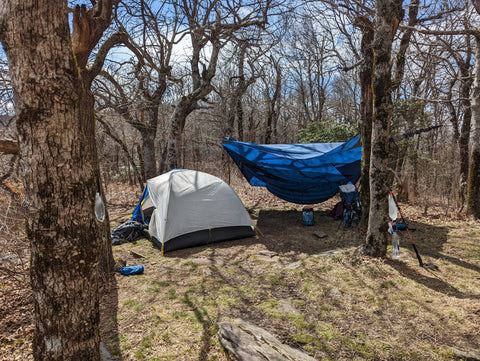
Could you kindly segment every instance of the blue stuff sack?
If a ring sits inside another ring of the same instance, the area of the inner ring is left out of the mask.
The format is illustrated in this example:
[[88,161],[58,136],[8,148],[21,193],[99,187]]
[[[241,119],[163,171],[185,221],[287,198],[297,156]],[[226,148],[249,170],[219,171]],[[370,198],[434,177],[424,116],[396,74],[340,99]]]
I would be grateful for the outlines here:
[[302,217],[303,225],[307,226],[311,226],[314,225],[314,212],[312,207],[311,206],[307,206],[303,208],[302,213]]
[[136,265],[138,266],[123,267],[117,271],[124,275],[130,275],[143,274],[144,270],[144,267],[141,265]]

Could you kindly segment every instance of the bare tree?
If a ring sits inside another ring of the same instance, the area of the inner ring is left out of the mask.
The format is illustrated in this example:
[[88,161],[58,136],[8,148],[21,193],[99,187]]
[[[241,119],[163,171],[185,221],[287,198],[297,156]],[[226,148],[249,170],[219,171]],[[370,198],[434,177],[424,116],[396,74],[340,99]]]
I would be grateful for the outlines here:
[[104,98],[100,107],[114,109],[129,124],[139,131],[142,141],[142,153],[145,175],[146,179],[156,176],[158,171],[155,142],[159,123],[159,114],[161,107],[165,102],[165,95],[170,86],[179,80],[172,76],[174,48],[177,42],[181,40],[182,34],[177,8],[166,2],[160,4],[152,0],[134,0],[119,9],[118,19],[126,37],[124,43],[133,55],[129,60],[118,63],[111,61],[111,70],[102,72],[103,86],[98,87],[104,92],[110,92],[108,99]]
[[281,57],[272,54],[268,57],[270,65],[273,65],[271,74],[267,77],[262,77],[262,81],[264,82],[264,94],[266,110],[266,122],[263,143],[270,144],[276,138],[277,132],[277,127],[279,115],[282,85],[282,74]]
[[297,26],[292,27],[292,34],[289,45],[290,49],[289,60],[292,65],[292,83],[296,84],[296,91],[298,95],[303,117],[307,123],[318,122],[322,120],[325,114],[325,104],[327,100],[328,87],[330,86],[334,66],[332,46],[333,42],[329,38],[325,29],[321,28],[319,29],[314,25],[312,14],[308,13],[301,17]]
[[[475,73],[473,81],[473,87],[471,105],[471,117],[473,124],[473,131],[471,135],[472,145],[469,164],[467,208],[467,214],[479,220],[480,216],[480,201],[478,201],[480,193],[480,82],[478,72],[480,68],[480,62],[478,58],[480,54],[480,29],[468,21],[463,21],[464,29],[444,29],[436,30],[423,28],[415,30],[428,35],[447,36],[452,35],[456,36],[461,35],[473,36],[475,43]],[[480,15],[480,2],[477,0],[472,0],[471,2],[477,14]],[[464,8],[459,7],[455,8],[448,8],[442,13],[451,13],[459,9],[468,12],[468,7]],[[463,131],[465,132],[464,136],[465,138],[469,128],[468,119],[470,117],[467,110],[467,116]],[[463,62],[457,56],[455,59],[460,66]],[[463,89],[462,92],[467,91],[467,83]],[[464,65],[463,71],[469,71]],[[466,151],[462,149],[462,154]]]
[[216,74],[220,50],[230,41],[237,31],[250,27],[265,26],[267,22],[268,11],[272,6],[271,1],[260,0],[252,7],[244,7],[241,1],[224,2],[216,0],[203,1],[195,0],[183,0],[182,2],[173,4],[184,19],[191,42],[191,53],[189,57],[189,69],[188,78],[190,82],[191,89],[188,94],[180,97],[175,106],[169,129],[167,149],[167,164],[170,169],[179,167],[178,156],[181,152],[181,140],[187,116],[200,106],[198,102],[209,103],[207,96],[214,90],[212,81]]
[[228,77],[225,88],[220,91],[228,110],[227,120],[225,124],[225,134],[233,137],[235,124],[238,140],[243,141],[245,137],[244,130],[244,115],[243,96],[247,93],[248,89],[261,75],[257,62],[259,57],[258,52],[252,51],[254,49],[259,49],[260,45],[258,40],[251,40],[247,38],[240,38],[233,41],[231,45],[232,54],[221,61],[227,67],[229,63],[234,65],[229,73],[224,74]]

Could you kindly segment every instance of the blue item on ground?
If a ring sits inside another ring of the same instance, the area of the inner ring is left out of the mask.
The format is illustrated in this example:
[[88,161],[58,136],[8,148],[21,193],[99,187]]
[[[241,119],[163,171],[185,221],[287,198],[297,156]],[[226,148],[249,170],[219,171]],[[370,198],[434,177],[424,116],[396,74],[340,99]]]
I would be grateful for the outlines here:
[[356,182],[360,177],[361,148],[359,135],[344,143],[287,144],[276,144],[262,145],[254,143],[241,142],[230,138],[221,143],[251,185],[265,187],[273,194],[287,201],[299,204],[311,204],[320,203],[332,197],[337,193],[339,185]]
[[314,225],[314,211],[312,207],[308,206],[303,208],[302,215],[303,225],[307,226],[311,226]]
[[135,266],[123,267],[117,271],[124,275],[130,275],[143,274],[144,270],[144,268],[142,265],[139,265]]

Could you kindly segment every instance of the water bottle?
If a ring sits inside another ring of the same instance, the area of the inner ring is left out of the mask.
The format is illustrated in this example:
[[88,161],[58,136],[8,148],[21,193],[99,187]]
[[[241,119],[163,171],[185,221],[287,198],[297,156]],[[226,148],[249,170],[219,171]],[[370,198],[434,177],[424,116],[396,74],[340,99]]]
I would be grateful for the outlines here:
[[395,258],[399,258],[400,254],[399,252],[400,242],[399,237],[397,233],[396,229],[393,229],[392,238],[392,256]]
[[105,206],[99,193],[97,191],[95,198],[95,213],[96,217],[99,222],[103,222],[105,218]]

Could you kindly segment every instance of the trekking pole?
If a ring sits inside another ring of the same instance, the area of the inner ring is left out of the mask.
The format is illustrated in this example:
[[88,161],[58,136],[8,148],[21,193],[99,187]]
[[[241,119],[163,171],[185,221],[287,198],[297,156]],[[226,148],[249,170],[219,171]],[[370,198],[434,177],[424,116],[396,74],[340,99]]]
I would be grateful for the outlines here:
[[389,192],[393,199],[396,207],[399,213],[403,223],[404,223],[412,245],[417,257],[419,264],[420,267],[425,267],[433,270],[438,269],[438,267],[432,264],[424,264],[414,242],[413,238],[408,227],[407,223],[404,218],[400,207],[397,202],[396,198],[392,190],[389,191]]

